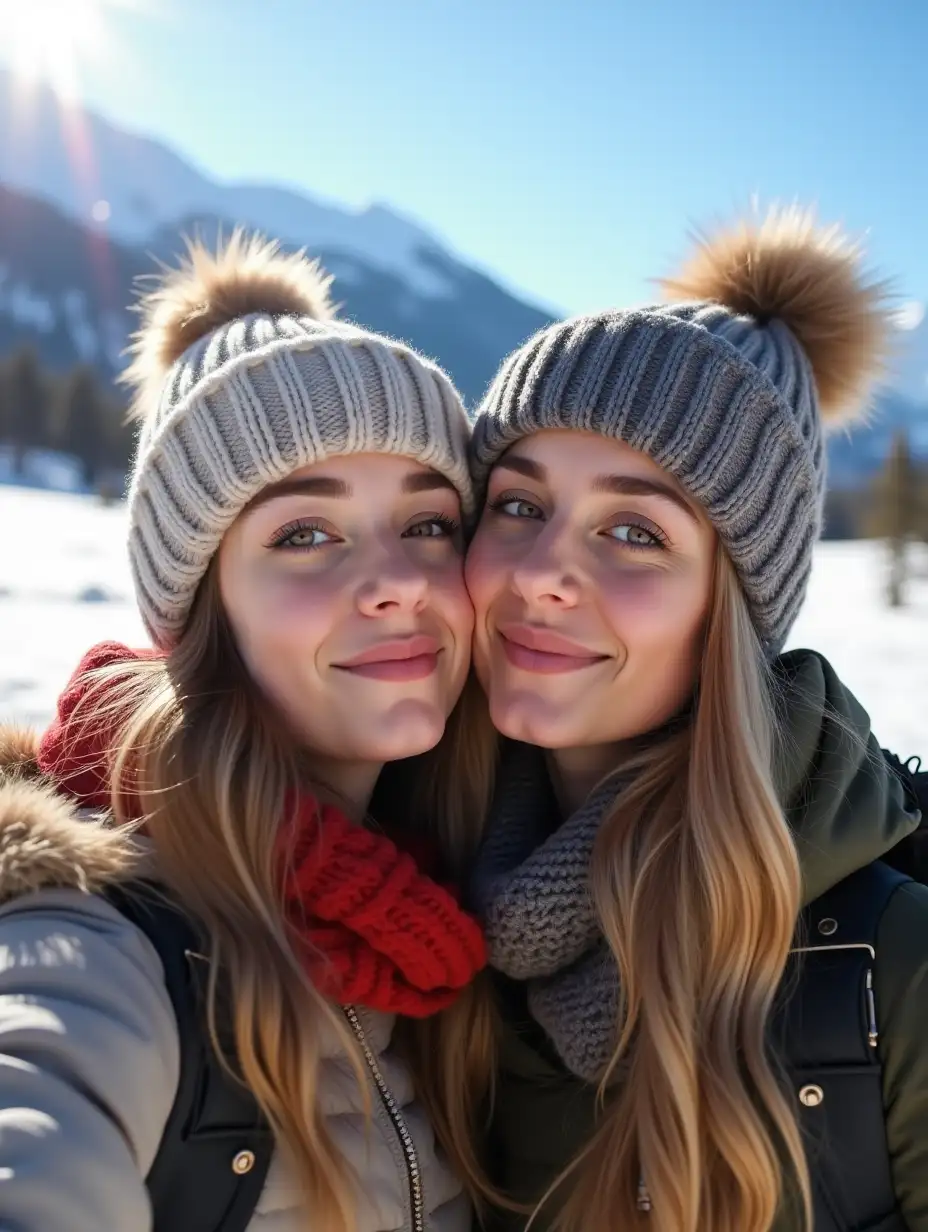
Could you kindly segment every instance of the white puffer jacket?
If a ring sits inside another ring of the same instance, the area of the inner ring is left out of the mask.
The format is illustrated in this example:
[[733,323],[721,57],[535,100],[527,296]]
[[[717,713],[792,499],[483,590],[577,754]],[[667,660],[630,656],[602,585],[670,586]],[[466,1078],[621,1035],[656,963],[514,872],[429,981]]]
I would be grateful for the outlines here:
[[[145,1183],[174,1100],[179,1077],[179,1035],[159,956],[146,936],[93,889],[106,882],[112,857],[94,847],[92,831],[61,799],[36,783],[3,780],[0,761],[0,1227],[30,1232],[151,1232],[152,1216]],[[391,1048],[392,1017],[360,1010],[348,1017],[360,1041],[370,1077],[373,1124],[367,1123],[354,1070],[334,1039],[324,1054],[319,1093],[332,1137],[358,1180],[357,1232],[468,1232],[470,1205],[437,1149],[431,1126],[413,1096],[410,1073]],[[282,1151],[276,1151],[248,1232],[313,1232],[315,1221],[303,1202],[297,1176]]]

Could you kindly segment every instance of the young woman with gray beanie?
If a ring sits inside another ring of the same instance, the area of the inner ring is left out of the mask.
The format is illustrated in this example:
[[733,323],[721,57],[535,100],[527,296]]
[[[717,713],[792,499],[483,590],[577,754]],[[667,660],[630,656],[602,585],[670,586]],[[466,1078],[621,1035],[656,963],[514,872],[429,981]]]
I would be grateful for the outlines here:
[[[470,668],[472,613],[463,580],[462,518],[472,511],[467,416],[447,375],[403,344],[333,319],[326,277],[306,258],[238,233],[216,256],[199,246],[145,298],[129,376],[141,429],[129,496],[129,554],[138,602],[154,647],[141,653],[112,643],[94,648],[79,667],[42,742],[0,731],[0,1170],[0,1226],[30,1232],[305,1232],[467,1232],[472,1216],[464,1182],[480,1187],[473,1149],[473,1056],[484,1067],[487,1037],[469,987],[485,960],[480,929],[441,882],[460,878],[480,821],[461,699]],[[390,785],[389,763],[420,756],[403,788]]]
[[883,287],[861,274],[858,248],[791,208],[704,239],[658,305],[581,317],[546,328],[506,361],[478,413],[473,444],[475,475],[484,504],[465,570],[476,613],[475,663],[502,746],[495,794],[471,892],[484,924],[503,1020],[490,1158],[496,1180],[524,1213],[501,1212],[494,1226],[568,1232],[770,1232],[928,1229],[928,889],[876,862],[914,831],[920,817],[911,793],[883,759],[865,713],[818,653],[782,650],[804,597],[824,511],[826,433],[865,403],[890,333]]

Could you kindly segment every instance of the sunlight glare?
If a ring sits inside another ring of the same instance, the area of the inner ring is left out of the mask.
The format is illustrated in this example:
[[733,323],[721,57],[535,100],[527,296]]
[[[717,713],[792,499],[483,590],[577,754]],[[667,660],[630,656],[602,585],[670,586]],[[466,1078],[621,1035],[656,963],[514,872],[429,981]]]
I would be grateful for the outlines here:
[[29,80],[46,79],[63,96],[74,99],[79,89],[78,70],[81,62],[95,57],[103,51],[106,41],[105,9],[114,7],[113,0],[0,0],[0,26],[5,52],[15,75]]

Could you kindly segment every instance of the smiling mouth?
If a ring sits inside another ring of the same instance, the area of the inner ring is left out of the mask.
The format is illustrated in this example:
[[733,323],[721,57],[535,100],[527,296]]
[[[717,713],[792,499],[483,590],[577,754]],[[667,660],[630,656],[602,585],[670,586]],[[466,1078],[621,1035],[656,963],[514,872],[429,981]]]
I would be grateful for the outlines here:
[[[523,638],[522,634],[505,634],[501,630],[499,634],[503,650],[509,662],[518,669],[538,674],[564,674],[584,670],[605,662],[608,656],[587,652],[581,653],[564,650],[541,649],[537,643],[540,639]],[[535,645],[525,644],[534,639]]]
[[332,665],[338,670],[358,677],[381,681],[402,682],[425,679],[435,672],[442,649],[434,637],[415,636],[381,643],[344,662]]

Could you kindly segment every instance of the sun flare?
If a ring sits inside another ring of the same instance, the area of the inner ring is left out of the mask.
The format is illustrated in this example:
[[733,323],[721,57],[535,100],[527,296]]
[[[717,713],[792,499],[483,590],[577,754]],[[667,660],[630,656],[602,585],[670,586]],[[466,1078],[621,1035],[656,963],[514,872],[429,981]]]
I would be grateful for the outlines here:
[[128,7],[126,0],[0,0],[0,33],[4,54],[16,75],[25,79],[46,79],[62,96],[75,97],[79,87],[79,68],[104,54],[107,40],[106,10],[118,7]]

